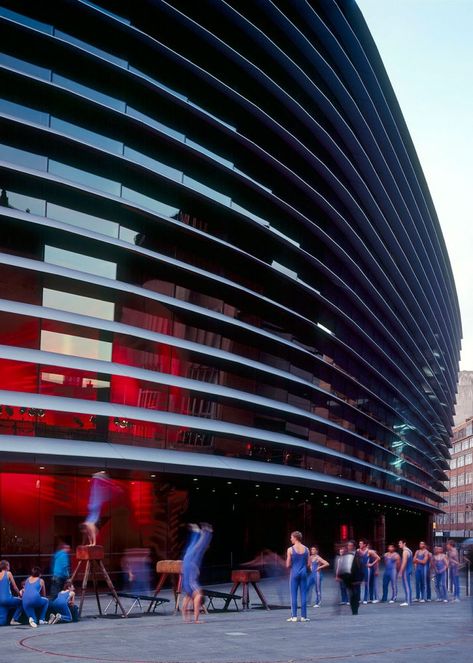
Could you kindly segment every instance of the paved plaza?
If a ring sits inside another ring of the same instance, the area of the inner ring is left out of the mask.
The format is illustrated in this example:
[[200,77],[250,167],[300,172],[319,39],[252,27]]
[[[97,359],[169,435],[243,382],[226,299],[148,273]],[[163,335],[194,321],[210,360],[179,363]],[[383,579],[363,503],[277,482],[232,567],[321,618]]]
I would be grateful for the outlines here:
[[[173,615],[169,604],[152,615],[141,615],[131,618],[95,618],[97,607],[91,596],[87,598],[81,623],[39,627],[35,630],[27,626],[5,627],[1,629],[0,663],[78,663],[82,661],[128,663],[248,663],[334,661],[341,662],[362,659],[371,663],[392,661],[396,659],[427,660],[432,663],[454,660],[460,662],[471,660],[473,645],[472,601],[467,598],[458,603],[441,604],[434,602],[402,608],[399,604],[361,605],[359,616],[352,616],[349,607],[337,605],[338,596],[333,579],[329,574],[325,579],[324,605],[320,608],[309,608],[310,623],[288,623],[289,609],[274,609],[268,612],[255,605],[248,611],[211,612],[202,625],[184,624],[180,615]],[[263,591],[271,604],[288,598],[286,588],[269,579],[262,582]]]

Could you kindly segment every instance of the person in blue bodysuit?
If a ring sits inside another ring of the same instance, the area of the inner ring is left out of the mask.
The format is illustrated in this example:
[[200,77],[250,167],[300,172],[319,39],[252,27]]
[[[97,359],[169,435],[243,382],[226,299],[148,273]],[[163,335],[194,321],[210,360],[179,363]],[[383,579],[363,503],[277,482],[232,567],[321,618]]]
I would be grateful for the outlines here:
[[459,555],[454,540],[449,540],[446,547],[449,566],[448,575],[449,573],[450,586],[453,592],[453,601],[460,601],[460,577],[459,573],[460,567]]
[[[12,590],[18,595],[20,592],[10,571],[10,566],[8,560],[0,560],[0,626],[8,625],[10,614],[15,609],[15,618],[19,614],[21,607],[21,600],[19,596],[13,597]],[[14,624],[19,623],[15,621]]]
[[376,551],[370,548],[368,540],[363,538],[359,542],[359,547],[358,551],[364,570],[364,583],[363,604],[367,604],[369,602],[378,603],[376,583],[377,565],[379,564],[380,558]]
[[73,621],[78,621],[78,608],[74,605],[75,591],[72,581],[69,580],[64,583],[63,589],[59,592],[54,600],[50,602],[51,615],[49,620],[49,624],[56,624],[59,622],[69,623]]
[[69,545],[62,541],[61,541],[58,546],[52,560],[51,571],[52,577],[50,591],[50,599],[54,600],[66,581],[70,576],[70,553],[71,549]]
[[313,607],[320,607],[322,596],[322,569],[329,567],[329,563],[319,555],[317,546],[312,546],[310,550],[310,565],[311,571],[307,583],[307,596],[310,603],[310,595],[313,587],[315,590],[315,602]]
[[421,541],[419,544],[419,548],[414,555],[413,561],[415,568],[415,575],[416,597],[413,601],[421,602],[425,602],[427,595],[427,583],[431,580],[427,576],[428,564],[430,560],[428,551],[425,542]]
[[399,541],[399,547],[401,550],[401,563],[399,571],[399,574],[401,578],[405,595],[405,601],[401,603],[401,607],[408,607],[412,602],[411,578],[413,567],[413,555],[411,549],[407,548],[407,542],[403,539]]
[[111,499],[111,490],[118,490],[118,486],[109,477],[106,472],[102,471],[94,474],[91,480],[88,508],[88,513],[85,520],[80,526],[84,536],[84,544],[91,546],[96,546],[98,530],[97,524],[100,518],[101,511],[104,504]]
[[26,580],[22,599],[22,606],[31,627],[36,628],[37,622],[36,609],[40,610],[39,625],[47,624],[45,619],[49,603],[46,594],[44,582],[41,576],[41,569],[38,567],[33,567],[31,574]]
[[434,546],[434,554],[432,558],[432,564],[435,575],[435,588],[438,602],[448,602],[447,593],[447,573],[449,564],[449,560],[447,556],[443,551],[442,546]]
[[301,607],[301,622],[311,621],[307,617],[307,575],[311,568],[308,548],[302,544],[302,534],[298,531],[293,531],[290,538],[292,546],[287,549],[286,562],[286,566],[290,571],[291,612],[291,617],[287,621],[298,622],[297,613],[298,593],[300,593]]
[[207,549],[213,534],[212,528],[209,524],[203,523],[200,529],[195,523],[189,526],[191,532],[182,563],[182,591],[184,595],[182,606],[182,614],[184,621],[188,621],[188,614],[190,603],[193,602],[194,623],[200,623],[199,618],[202,601],[202,591],[199,582],[200,568],[204,554]]
[[392,591],[391,599],[388,601],[393,604],[397,599],[397,586],[398,574],[401,559],[393,544],[389,544],[386,552],[383,557],[384,561],[383,592],[381,601],[385,603],[388,599],[389,586],[391,585]]

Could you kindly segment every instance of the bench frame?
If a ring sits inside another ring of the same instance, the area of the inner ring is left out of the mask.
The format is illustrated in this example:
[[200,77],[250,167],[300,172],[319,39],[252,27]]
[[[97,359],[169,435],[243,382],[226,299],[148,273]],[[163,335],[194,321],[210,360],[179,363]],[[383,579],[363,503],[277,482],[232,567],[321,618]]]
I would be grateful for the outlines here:
[[[147,612],[155,612],[157,607],[171,602],[168,599],[153,595],[137,594],[130,592],[122,592],[118,591],[117,596],[121,598],[128,598],[133,600],[132,604],[126,612],[127,616],[137,606],[143,614],[142,601],[149,601],[150,605]],[[113,602],[115,602],[115,615],[118,611],[118,603],[113,595],[112,595],[103,613],[106,614],[108,609]]]

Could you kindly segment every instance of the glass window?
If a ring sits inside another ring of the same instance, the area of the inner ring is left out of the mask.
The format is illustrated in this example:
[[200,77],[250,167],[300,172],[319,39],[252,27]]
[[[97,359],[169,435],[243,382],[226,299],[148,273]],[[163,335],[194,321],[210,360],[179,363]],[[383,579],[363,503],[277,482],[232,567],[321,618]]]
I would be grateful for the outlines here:
[[98,10],[103,13],[108,15],[125,24],[130,25],[130,20],[118,15],[111,11],[94,3],[89,0],[82,0],[83,4],[86,4],[93,8]]
[[231,198],[200,182],[184,174],[183,182],[185,185],[217,201],[225,205],[230,206],[231,202]]
[[0,64],[27,74],[49,81],[51,77],[51,71],[47,69],[23,60],[11,56],[4,53],[0,53]]
[[114,303],[106,301],[45,288],[43,290],[43,306],[75,313],[87,315],[108,320],[114,320]]
[[49,117],[47,113],[44,113],[20,104],[15,103],[4,99],[0,99],[0,112],[9,115],[35,123],[44,125],[48,125],[49,121]]
[[123,185],[121,196],[123,198],[139,205],[165,217],[175,218],[179,212],[179,209],[171,206],[159,200],[150,197],[124,186]]
[[457,478],[456,476],[452,476],[450,480],[450,486],[451,488],[455,488],[457,485]]
[[158,80],[129,64],[129,71],[139,75],[178,98],[182,100],[187,101],[187,97],[186,96],[167,86]]
[[40,349],[44,351],[106,361],[111,361],[112,344],[106,341],[43,330],[42,329],[40,340]]
[[473,481],[473,472],[466,472],[465,475],[465,483],[467,484],[471,484]]
[[461,443],[456,443],[454,446],[454,453],[456,453],[460,451],[461,451]]
[[29,196],[10,191],[7,191],[8,205],[16,210],[30,212],[41,217],[45,215],[45,209],[46,205],[45,201]]
[[225,126],[233,131],[236,131],[236,128],[222,119],[217,116],[213,114],[209,111],[201,106],[189,100],[188,103],[195,108],[196,108]]
[[70,180],[74,182],[82,184],[92,188],[119,196],[120,194],[120,184],[117,182],[89,172],[76,168],[54,160],[49,160],[49,172],[62,178]]
[[132,107],[127,105],[126,112],[129,115],[143,122],[143,123],[155,128],[180,141],[183,142],[185,138],[184,134],[177,131],[164,124],[153,118],[143,113]]
[[[233,163],[229,160],[221,156],[198,143],[186,137],[185,143],[191,147],[204,154],[221,163],[229,168],[233,168]],[[236,169],[235,170],[237,172],[241,172]]]
[[103,135],[52,116],[51,119],[51,128],[78,139],[82,142],[88,143],[94,146],[102,148],[110,152],[121,155],[123,152],[123,144],[120,142]]
[[45,171],[47,168],[47,157],[9,146],[0,144],[0,159],[14,164],[20,166]]
[[456,458],[452,458],[450,462],[450,469],[456,469],[457,467],[457,460]]
[[99,91],[67,78],[53,72],[52,81],[61,87],[68,89],[85,97],[89,98],[102,104],[123,112],[125,111],[125,104],[124,102]]
[[139,164],[144,166],[152,171],[170,178],[181,183],[182,179],[182,172],[157,160],[126,146],[125,145],[124,154],[125,156]]
[[0,6],[0,16],[2,16],[27,26],[52,35],[52,26],[31,18],[10,10]]
[[473,454],[471,453],[467,453],[465,456],[465,465],[468,465],[472,463],[473,461]]
[[459,468],[464,466],[464,462],[465,458],[464,456],[459,456],[457,460],[457,467]]
[[467,450],[469,447],[469,440],[467,439],[462,441],[462,450]]
[[90,256],[69,251],[55,247],[46,245],[45,248],[44,262],[97,275],[112,279],[116,279],[116,273],[117,267],[115,263],[110,262]]
[[119,232],[119,226],[117,223],[64,207],[51,203],[47,203],[47,216],[52,219],[72,225],[94,231],[114,238],[118,238]]
[[85,42],[67,33],[62,32],[61,30],[55,29],[54,32],[54,36],[64,40],[85,50],[106,60],[123,67],[127,67],[127,61],[117,56],[103,50],[87,42]]

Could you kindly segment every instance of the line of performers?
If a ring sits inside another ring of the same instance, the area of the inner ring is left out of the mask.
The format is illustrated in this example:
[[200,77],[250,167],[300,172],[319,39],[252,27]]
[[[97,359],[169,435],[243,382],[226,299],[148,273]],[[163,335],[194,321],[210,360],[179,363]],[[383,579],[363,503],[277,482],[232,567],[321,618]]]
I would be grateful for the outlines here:
[[[407,607],[413,602],[425,603],[432,600],[431,583],[433,578],[437,602],[448,602],[448,583],[452,589],[454,601],[460,601],[460,561],[455,541],[449,540],[444,551],[443,546],[434,546],[433,554],[422,540],[414,554],[408,546],[405,540],[400,540],[397,548],[394,544],[388,545],[386,552],[381,557],[370,545],[367,539],[360,539],[358,544],[353,540],[341,545],[334,564],[335,577],[340,586],[340,605],[350,605],[353,614],[357,614],[360,604],[385,602],[394,603],[398,601],[398,584],[401,579],[405,599],[400,603],[400,607]],[[322,599],[322,585],[323,571],[330,564],[318,554],[318,549],[314,546],[309,550],[302,542],[302,534],[296,531],[291,534],[291,547],[287,548],[286,566],[290,571],[291,615],[287,621],[298,622],[297,607],[299,602],[301,607],[300,622],[310,621],[307,615],[308,597],[312,588],[316,590],[314,608],[320,607]],[[379,567],[382,560],[384,564],[381,600],[378,593]],[[415,582],[415,599],[412,594],[412,575]]]
[[33,629],[39,625],[54,624],[61,622],[66,623],[78,620],[78,608],[74,605],[75,592],[73,584],[70,580],[66,580],[63,585],[52,600],[47,598],[45,584],[41,574],[41,569],[36,566],[32,568],[31,574],[22,584],[21,589],[19,589],[10,570],[10,563],[6,560],[0,560],[0,626],[9,624],[14,625],[29,624]]

